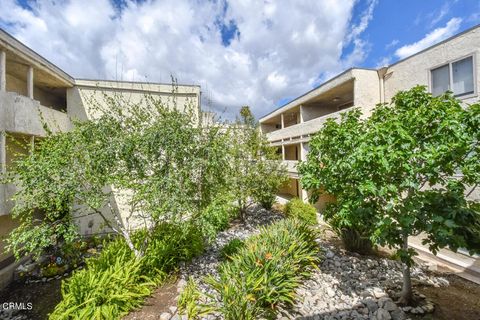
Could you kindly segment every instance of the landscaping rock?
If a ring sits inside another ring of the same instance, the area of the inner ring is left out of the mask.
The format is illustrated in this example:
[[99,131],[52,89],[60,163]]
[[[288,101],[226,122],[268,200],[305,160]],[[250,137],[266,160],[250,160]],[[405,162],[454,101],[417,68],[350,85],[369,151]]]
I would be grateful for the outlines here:
[[390,320],[391,318],[390,313],[386,310],[381,308],[377,310],[376,313],[375,319],[380,320]]
[[166,312],[162,313],[160,316],[160,320],[170,320],[172,316],[170,313]]
[[[433,311],[433,305],[427,301],[420,306],[415,308],[407,307],[399,308],[389,296],[388,292],[400,292],[402,283],[402,264],[398,261],[389,260],[384,258],[368,257],[348,253],[336,247],[331,243],[320,238],[315,241],[323,248],[323,258],[317,269],[313,270],[311,278],[303,282],[301,287],[297,289],[297,303],[289,310],[282,310],[278,314],[277,319],[383,319],[403,320],[407,319],[406,311],[415,314],[422,314]],[[219,254],[221,248],[232,239],[237,238],[244,239],[258,233],[259,227],[283,219],[281,215],[259,208],[255,208],[247,213],[245,223],[238,223],[231,228],[218,234],[217,239],[206,250],[203,256],[194,259],[191,264],[185,264],[180,267],[180,279],[177,285],[177,291],[181,292],[188,278],[192,277],[198,284],[199,290],[208,293],[212,293],[206,284],[202,282],[203,276],[210,275],[217,276],[217,266],[221,262]],[[448,285],[448,280],[433,276],[422,266],[412,267],[412,282],[417,283],[428,283],[439,286]],[[171,309],[171,313],[175,314],[176,310]]]
[[399,308],[398,308],[390,313],[392,319],[395,320],[403,320],[407,319],[407,317],[404,311]]

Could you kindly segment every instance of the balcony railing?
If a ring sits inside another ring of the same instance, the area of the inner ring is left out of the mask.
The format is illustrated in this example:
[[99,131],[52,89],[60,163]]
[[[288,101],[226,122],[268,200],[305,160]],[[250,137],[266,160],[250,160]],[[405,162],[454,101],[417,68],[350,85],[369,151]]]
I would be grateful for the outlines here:
[[285,164],[287,171],[291,173],[298,173],[298,171],[296,167],[299,162],[300,161],[294,160],[285,160],[284,159],[283,164]]
[[320,130],[325,122],[330,118],[334,118],[336,119],[340,117],[341,113],[343,113],[353,109],[355,107],[352,107],[328,114],[324,116],[320,117],[304,122],[282,129],[280,129],[266,134],[268,140],[272,142],[274,141],[307,135],[315,133]]
[[46,135],[43,126],[42,118],[52,131],[65,131],[69,129],[71,124],[69,118],[66,113],[43,106],[37,101],[13,92],[0,92],[0,130],[38,136]]

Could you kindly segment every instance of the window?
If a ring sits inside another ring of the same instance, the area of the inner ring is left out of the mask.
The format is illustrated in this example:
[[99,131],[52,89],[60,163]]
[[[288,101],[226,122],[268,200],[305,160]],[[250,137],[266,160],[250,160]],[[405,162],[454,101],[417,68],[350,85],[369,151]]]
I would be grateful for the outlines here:
[[431,70],[431,91],[434,96],[440,95],[441,94],[448,90],[452,91],[456,97],[474,94],[474,77],[473,56],[469,56],[469,57],[453,62]]

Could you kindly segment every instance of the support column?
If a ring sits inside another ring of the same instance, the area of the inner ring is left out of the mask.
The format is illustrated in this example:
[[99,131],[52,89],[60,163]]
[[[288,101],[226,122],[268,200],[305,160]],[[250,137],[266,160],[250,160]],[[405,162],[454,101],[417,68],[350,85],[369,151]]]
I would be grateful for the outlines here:
[[282,143],[282,147],[281,145],[282,149],[282,160],[285,161],[285,147]]
[[[300,145],[300,157],[301,161],[306,161],[306,156],[307,152],[305,142],[301,142]],[[300,197],[306,204],[308,201],[308,195],[307,191],[302,188],[301,183],[299,183],[300,189]]]
[[284,119],[284,115],[282,112],[281,117],[281,129],[284,129],[285,127]]
[[34,83],[34,71],[32,66],[30,66],[28,67],[27,80],[27,94],[30,99],[34,99],[33,93]]
[[0,51],[0,92],[2,92],[6,91],[6,52],[4,51]]
[[303,105],[300,105],[299,110],[299,119],[300,123],[303,123],[304,122],[303,113]]
[[0,169],[2,174],[6,173],[6,135],[5,131],[1,131],[0,134]]

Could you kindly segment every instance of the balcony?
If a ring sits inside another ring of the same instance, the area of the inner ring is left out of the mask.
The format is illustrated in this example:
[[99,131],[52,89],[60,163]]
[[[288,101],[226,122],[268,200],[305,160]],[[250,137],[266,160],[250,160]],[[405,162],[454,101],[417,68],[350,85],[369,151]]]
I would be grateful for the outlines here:
[[288,172],[288,173],[296,175],[298,175],[297,164],[298,166],[299,161],[295,160],[284,160],[282,163],[285,165]]
[[70,127],[70,122],[69,118],[65,112],[55,110],[51,108],[41,105],[40,102],[14,92],[5,92],[0,91],[0,130],[10,132],[21,133],[36,136],[45,136],[45,131],[43,125],[42,118],[52,131],[67,131]]
[[349,108],[339,111],[330,113],[324,116],[312,119],[308,121],[293,125],[289,127],[268,133],[266,134],[268,141],[274,143],[283,141],[287,139],[290,140],[294,138],[298,138],[299,140],[303,136],[307,136],[315,133],[319,131],[327,120],[327,119],[332,118],[336,119],[340,118],[341,113],[346,112],[353,109],[354,107]]

